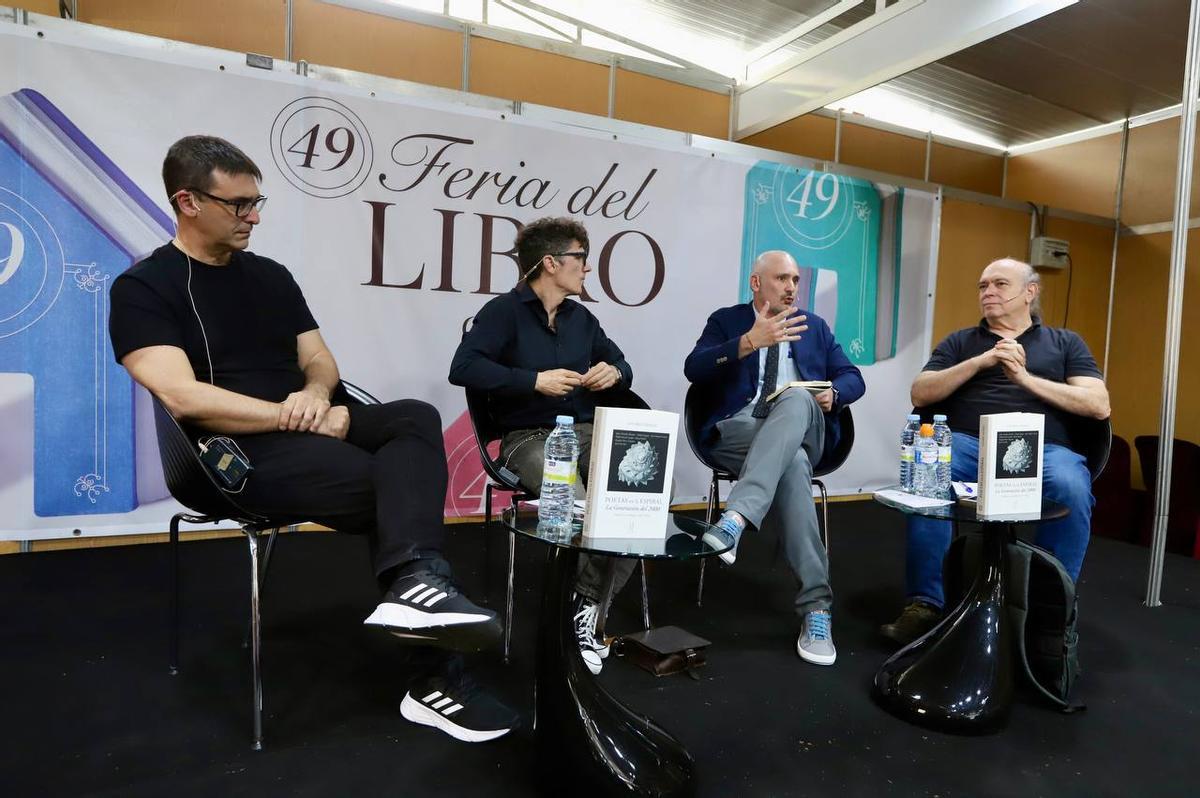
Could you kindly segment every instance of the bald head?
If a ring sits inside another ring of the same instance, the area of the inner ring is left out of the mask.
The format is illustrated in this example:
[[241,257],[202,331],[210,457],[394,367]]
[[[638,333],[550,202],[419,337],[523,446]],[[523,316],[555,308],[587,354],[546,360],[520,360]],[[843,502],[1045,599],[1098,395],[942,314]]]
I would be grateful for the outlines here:
[[781,250],[773,250],[761,253],[755,259],[752,265],[751,274],[757,274],[761,275],[763,271],[772,267],[781,265],[790,267],[798,271],[798,266],[793,256],[788,252]]
[[783,250],[774,250],[761,253],[753,262],[749,280],[755,308],[761,312],[764,302],[767,304],[767,312],[773,315],[777,314],[794,305],[799,281],[799,269],[793,256]]

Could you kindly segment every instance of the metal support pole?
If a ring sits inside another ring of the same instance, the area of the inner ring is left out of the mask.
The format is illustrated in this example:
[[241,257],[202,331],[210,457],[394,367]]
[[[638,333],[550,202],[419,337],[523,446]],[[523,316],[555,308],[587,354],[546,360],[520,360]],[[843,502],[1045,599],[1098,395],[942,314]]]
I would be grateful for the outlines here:
[[1117,182],[1114,215],[1114,226],[1110,273],[1110,280],[1106,321],[1105,346],[1102,371],[1103,377],[1107,379],[1111,346],[1112,317],[1115,295],[1115,282],[1118,258],[1118,249],[1121,227],[1121,219],[1123,203],[1123,194],[1129,134],[1129,119],[1123,123]]
[[294,0],[286,0],[285,5],[285,60],[290,61],[294,61]]
[[[468,92],[470,84],[470,49],[471,27],[468,23],[463,26],[462,57],[461,91]],[[486,2],[484,5],[486,16]]]
[[1191,0],[1183,89],[1179,153],[1176,179],[1167,321],[1165,338],[1163,380],[1154,525],[1148,581],[1145,602],[1148,607],[1159,606],[1168,517],[1176,407],[1183,292],[1186,272],[1186,256],[1190,191],[1194,155],[1198,84],[1200,80],[1200,59],[1197,52],[1200,41],[1200,0]]
[[736,130],[736,125],[738,106],[738,98],[737,85],[736,81],[730,86],[729,93],[729,109],[727,139],[729,141],[734,141]]
[[931,131],[928,131],[926,137],[925,157],[924,166],[924,179],[927,183],[930,179],[932,151],[933,135]]
[[839,108],[837,111],[835,121],[834,163],[840,163],[840,150],[842,127],[843,111]]
[[610,56],[609,63],[609,77],[608,88],[607,111],[607,115],[610,119],[615,117],[615,110],[617,79],[617,60],[615,56]]

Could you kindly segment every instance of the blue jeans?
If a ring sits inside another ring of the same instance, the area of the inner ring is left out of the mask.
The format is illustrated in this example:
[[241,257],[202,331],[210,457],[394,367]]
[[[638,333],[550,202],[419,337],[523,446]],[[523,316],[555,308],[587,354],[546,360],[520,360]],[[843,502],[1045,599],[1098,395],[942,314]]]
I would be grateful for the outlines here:
[[[1047,443],[1044,448],[1043,465],[1043,497],[1066,506],[1070,511],[1068,517],[1040,524],[1034,542],[1054,554],[1074,580],[1078,579],[1089,539],[1091,513],[1095,501],[1092,495],[1090,475],[1084,457],[1063,446]],[[942,564],[952,536],[951,522],[908,515],[906,563],[906,586],[908,599],[917,599],[939,607],[943,606]],[[977,437],[955,432],[952,439],[952,479],[958,481],[976,481],[978,468],[979,442]]]

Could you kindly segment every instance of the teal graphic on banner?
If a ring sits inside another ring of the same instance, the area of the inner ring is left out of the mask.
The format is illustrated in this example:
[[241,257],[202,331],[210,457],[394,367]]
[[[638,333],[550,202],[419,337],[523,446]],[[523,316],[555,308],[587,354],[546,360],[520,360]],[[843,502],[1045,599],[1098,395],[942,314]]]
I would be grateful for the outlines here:
[[129,376],[114,362],[107,332],[110,281],[155,244],[174,234],[170,220],[42,94],[25,89],[0,98],[0,372],[29,373],[34,379],[34,511],[39,517],[127,512],[137,506],[134,450],[133,389]]
[[761,161],[746,174],[740,300],[750,300],[748,277],[755,257],[766,250],[784,250],[793,255],[802,270],[797,304],[824,317],[852,361],[863,366],[895,355],[895,322],[899,280],[900,224],[903,190],[855,178]]

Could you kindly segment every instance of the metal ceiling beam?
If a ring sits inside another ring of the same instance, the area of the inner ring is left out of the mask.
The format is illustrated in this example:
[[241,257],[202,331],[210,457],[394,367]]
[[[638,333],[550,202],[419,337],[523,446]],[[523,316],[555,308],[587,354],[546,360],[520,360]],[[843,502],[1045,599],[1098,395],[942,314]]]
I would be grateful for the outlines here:
[[891,79],[1077,2],[1077,0],[902,0],[822,42],[764,74],[740,93],[737,138],[742,138]]
[[846,12],[862,4],[865,0],[841,0],[836,4],[810,18],[786,32],[768,41],[746,54],[744,67],[748,68],[754,63],[784,47],[789,45],[816,29]]

